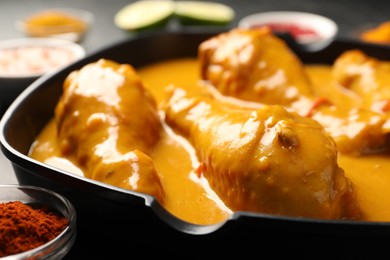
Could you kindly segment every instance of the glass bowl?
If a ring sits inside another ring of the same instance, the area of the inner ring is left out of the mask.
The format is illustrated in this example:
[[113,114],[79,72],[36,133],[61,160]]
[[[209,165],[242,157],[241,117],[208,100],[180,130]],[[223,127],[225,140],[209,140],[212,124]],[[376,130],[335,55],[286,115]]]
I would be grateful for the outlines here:
[[80,42],[93,22],[94,16],[91,12],[79,9],[69,8],[53,8],[51,9],[46,9],[32,12],[18,16],[15,22],[15,28],[26,35],[33,37],[52,37],[59,38],[76,42]]
[[32,259],[36,260],[51,259],[61,259],[69,252],[75,242],[76,234],[76,212],[74,206],[63,196],[53,191],[46,189],[34,186],[11,184],[7,185],[0,185],[0,203],[5,203],[15,201],[19,201],[27,205],[30,205],[34,207],[47,206],[50,211],[56,212],[68,219],[68,226],[56,237],[50,241],[42,245],[27,251],[1,257],[0,258],[2,260],[17,260]]

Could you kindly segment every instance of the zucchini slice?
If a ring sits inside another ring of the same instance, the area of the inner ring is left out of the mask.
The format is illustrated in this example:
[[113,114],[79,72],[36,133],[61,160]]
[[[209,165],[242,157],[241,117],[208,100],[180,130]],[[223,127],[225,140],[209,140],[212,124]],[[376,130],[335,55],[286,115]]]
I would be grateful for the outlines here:
[[176,6],[175,15],[179,18],[180,22],[186,25],[226,25],[230,23],[235,17],[235,13],[233,9],[229,6],[225,5],[221,3],[214,2],[200,1],[177,1]]
[[170,0],[140,0],[127,5],[118,11],[115,16],[114,19],[115,24],[120,28],[126,30],[134,31],[138,31],[164,26],[173,15],[175,11],[175,2]]

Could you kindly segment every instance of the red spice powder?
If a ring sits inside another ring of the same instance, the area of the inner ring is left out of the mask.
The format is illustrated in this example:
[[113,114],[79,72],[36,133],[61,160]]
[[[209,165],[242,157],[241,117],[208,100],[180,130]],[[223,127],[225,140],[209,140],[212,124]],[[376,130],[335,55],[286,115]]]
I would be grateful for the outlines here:
[[40,246],[53,239],[61,233],[65,229],[68,224],[68,220],[63,216],[58,215],[44,206],[38,208],[34,208],[19,201],[10,201],[12,202],[0,203],[0,257],[6,256],[23,252]]

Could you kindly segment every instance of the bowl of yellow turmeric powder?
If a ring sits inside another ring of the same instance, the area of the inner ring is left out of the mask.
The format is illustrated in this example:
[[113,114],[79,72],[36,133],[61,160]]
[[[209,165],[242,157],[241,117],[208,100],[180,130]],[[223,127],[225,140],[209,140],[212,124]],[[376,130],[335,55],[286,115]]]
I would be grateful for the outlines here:
[[80,42],[88,30],[94,19],[94,16],[91,12],[79,9],[69,8],[54,8],[52,9],[47,9],[21,15],[16,19],[15,28],[26,35],[32,37],[53,37],[60,38],[76,42]]
[[17,260],[28,259],[62,259],[70,250],[75,242],[76,234],[76,211],[72,204],[62,195],[53,191],[36,186],[32,186],[15,184],[0,185],[0,259],[13,259]]

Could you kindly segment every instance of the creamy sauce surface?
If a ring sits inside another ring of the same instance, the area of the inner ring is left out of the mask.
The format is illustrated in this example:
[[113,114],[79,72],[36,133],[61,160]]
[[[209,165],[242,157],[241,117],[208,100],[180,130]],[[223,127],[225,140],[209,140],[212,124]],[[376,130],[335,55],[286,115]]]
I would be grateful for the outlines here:
[[[174,215],[189,222],[199,224],[213,224],[223,221],[232,213],[209,187],[206,180],[196,175],[195,171],[199,164],[190,144],[172,131],[169,127],[165,126],[161,139],[155,148],[152,155],[156,168],[160,175],[166,192],[165,208]],[[388,155],[375,155],[356,157],[339,154],[339,164],[344,170],[346,175],[356,185],[358,192],[358,200],[363,212],[363,220],[374,221],[390,221],[390,159]],[[166,88],[173,85],[195,92],[199,92],[199,74],[198,61],[192,57],[187,59],[170,60],[137,69],[145,85],[155,97],[159,104],[166,98]],[[50,121],[31,148],[30,156],[38,160],[70,171],[79,175],[83,175],[82,171],[75,166],[72,162],[60,157],[56,143],[56,132],[54,121]],[[326,96],[338,105],[353,105],[356,101],[354,96],[340,89],[331,79],[330,67],[325,65],[307,65],[305,68],[316,88],[317,95]]]

